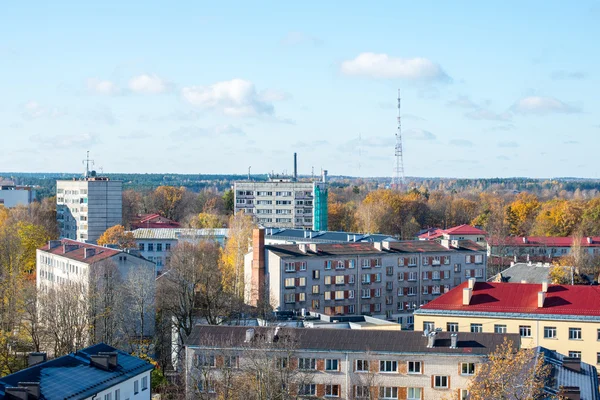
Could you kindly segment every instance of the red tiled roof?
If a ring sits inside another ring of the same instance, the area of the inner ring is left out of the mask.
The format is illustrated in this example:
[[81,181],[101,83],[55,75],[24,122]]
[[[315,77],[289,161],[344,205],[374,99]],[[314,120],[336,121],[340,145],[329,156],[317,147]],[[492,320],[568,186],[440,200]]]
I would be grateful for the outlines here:
[[538,293],[542,288],[542,284],[524,283],[504,283],[476,282],[470,304],[466,306],[462,304],[463,296],[463,290],[469,283],[465,282],[422,307],[425,310],[448,310],[472,312],[516,313],[535,314],[550,314],[592,316],[600,316],[600,286],[574,285],[549,285],[543,308],[538,308]]
[[[491,245],[501,245],[519,247],[538,247],[542,246],[547,247],[570,247],[573,242],[573,238],[569,237],[552,237],[540,236],[518,237],[511,236],[500,239],[497,238],[489,240]],[[581,247],[600,247],[600,237],[583,237],[581,240]]]
[[431,240],[443,236],[444,232],[444,230],[437,228],[436,228],[422,234],[418,236],[419,238]]
[[422,239],[426,239],[430,240],[438,238],[445,234],[454,235],[486,235],[486,232],[478,228],[465,224],[461,225],[450,228],[444,230],[439,228],[431,230],[420,235],[418,237]]
[[155,213],[153,214],[148,214],[138,215],[134,221],[130,224],[132,229],[147,228],[179,228],[181,225],[177,222],[165,217],[164,217],[159,214]]
[[[49,243],[43,246],[38,250],[58,255],[77,261],[83,262],[90,264],[104,260],[120,253],[120,250],[79,242],[68,239],[60,239],[60,245],[49,249]],[[97,250],[93,256],[85,258],[85,248]],[[65,246],[68,246],[65,253]]]

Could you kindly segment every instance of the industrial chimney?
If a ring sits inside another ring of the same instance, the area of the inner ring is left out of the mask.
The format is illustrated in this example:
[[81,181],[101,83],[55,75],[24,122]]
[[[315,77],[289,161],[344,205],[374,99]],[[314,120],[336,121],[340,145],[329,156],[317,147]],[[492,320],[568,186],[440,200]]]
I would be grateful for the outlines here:
[[297,181],[297,153],[294,153],[294,169],[293,180],[296,181]]

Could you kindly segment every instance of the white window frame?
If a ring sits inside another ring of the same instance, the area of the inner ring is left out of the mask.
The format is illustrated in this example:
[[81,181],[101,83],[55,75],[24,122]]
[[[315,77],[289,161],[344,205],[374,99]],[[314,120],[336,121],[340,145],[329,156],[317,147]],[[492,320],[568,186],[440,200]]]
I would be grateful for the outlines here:
[[420,375],[423,373],[422,368],[422,362],[420,361],[408,361],[407,364],[407,373],[409,374]]
[[380,360],[379,363],[379,369],[381,373],[397,373],[398,369],[398,362],[395,360]]
[[433,383],[434,383],[433,387],[436,389],[448,389],[449,387],[449,376],[445,375],[434,375]]

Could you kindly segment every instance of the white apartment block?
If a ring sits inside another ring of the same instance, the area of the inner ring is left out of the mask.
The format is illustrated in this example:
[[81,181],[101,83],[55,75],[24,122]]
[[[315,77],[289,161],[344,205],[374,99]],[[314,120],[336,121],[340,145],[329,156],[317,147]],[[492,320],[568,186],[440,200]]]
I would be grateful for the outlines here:
[[7,208],[12,208],[20,205],[27,206],[35,200],[36,193],[32,186],[17,186],[12,182],[0,181],[0,206],[3,206]]
[[60,231],[60,237],[88,243],[95,243],[98,239],[108,228],[122,223],[122,181],[113,181],[103,177],[89,177],[77,180],[57,180],[57,218]]
[[378,331],[296,328],[214,326],[197,325],[186,342],[186,375],[188,398],[197,398],[201,394],[213,392],[218,396],[219,382],[227,375],[224,371],[235,373],[254,368],[261,363],[269,366],[274,375],[288,377],[287,387],[296,393],[289,393],[291,399],[295,395],[318,398],[365,399],[376,397],[380,399],[467,399],[468,393],[467,388],[478,367],[505,337],[519,347],[519,337],[516,333],[507,335],[462,333],[457,335],[444,332],[425,335],[421,332],[409,331]]
[[262,226],[278,228],[297,228],[318,230],[327,230],[327,182],[299,182],[293,179],[288,178],[284,179],[271,179],[265,182],[234,182],[235,213],[244,212],[253,216],[256,222]]

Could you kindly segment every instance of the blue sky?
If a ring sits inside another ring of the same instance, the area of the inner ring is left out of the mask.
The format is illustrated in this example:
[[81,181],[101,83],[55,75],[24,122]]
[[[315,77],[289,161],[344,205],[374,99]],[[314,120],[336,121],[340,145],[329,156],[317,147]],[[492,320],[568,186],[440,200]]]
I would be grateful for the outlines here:
[[300,174],[327,168],[332,175],[390,176],[393,172],[397,89],[401,89],[406,176],[460,177],[555,176],[600,177],[596,161],[600,140],[600,50],[600,1],[373,2],[159,2],[5,2],[0,17],[0,171],[79,171],[87,149],[104,172],[246,173],[249,165],[254,173],[291,171],[293,151],[298,152]]

